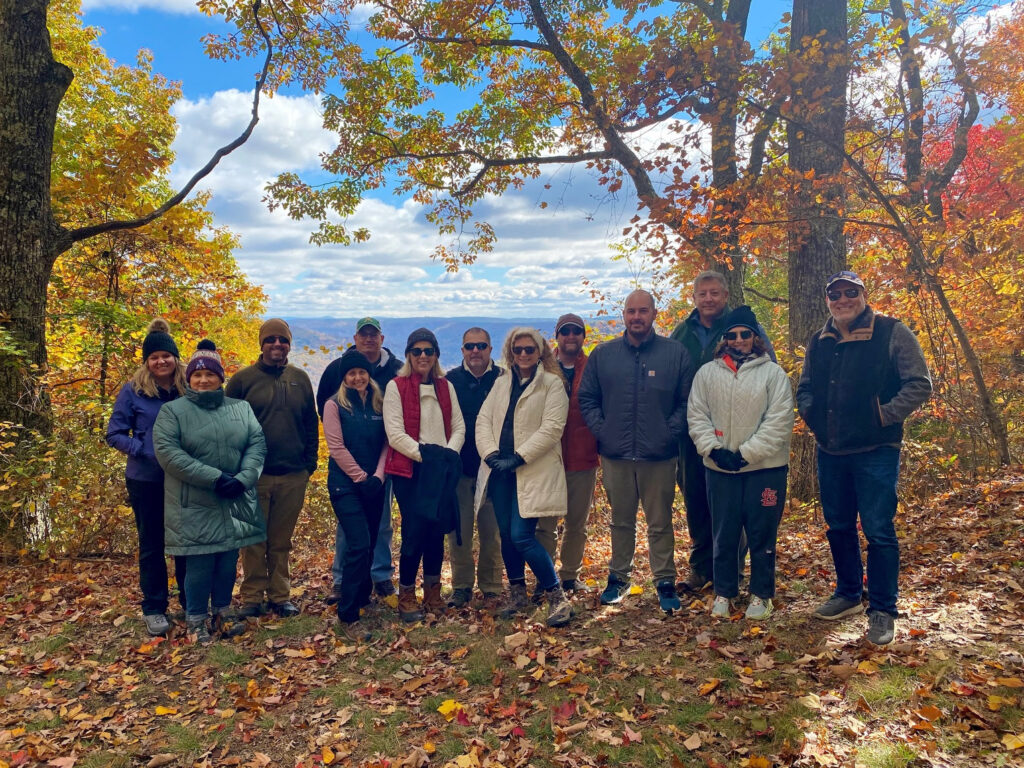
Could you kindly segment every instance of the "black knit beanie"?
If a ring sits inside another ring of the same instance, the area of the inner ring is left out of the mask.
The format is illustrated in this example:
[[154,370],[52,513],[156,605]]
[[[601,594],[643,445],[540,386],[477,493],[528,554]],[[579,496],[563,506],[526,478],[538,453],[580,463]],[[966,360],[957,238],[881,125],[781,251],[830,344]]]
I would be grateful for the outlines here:
[[739,326],[748,328],[756,334],[760,333],[758,322],[754,313],[748,305],[741,305],[733,310],[726,316],[723,328],[727,331],[732,328]]
[[421,342],[429,342],[434,347],[436,356],[440,356],[440,351],[436,336],[429,330],[425,328],[418,328],[410,333],[405,349],[406,356],[416,343]]
[[147,328],[147,333],[142,345],[142,358],[145,362],[153,352],[162,351],[168,352],[176,358],[180,359],[179,351],[173,339],[169,333],[169,324],[162,318],[155,318]]
[[371,373],[374,367],[365,355],[354,349],[348,351],[341,357],[340,370],[342,380],[348,372],[354,369],[362,369],[366,370],[368,374]]

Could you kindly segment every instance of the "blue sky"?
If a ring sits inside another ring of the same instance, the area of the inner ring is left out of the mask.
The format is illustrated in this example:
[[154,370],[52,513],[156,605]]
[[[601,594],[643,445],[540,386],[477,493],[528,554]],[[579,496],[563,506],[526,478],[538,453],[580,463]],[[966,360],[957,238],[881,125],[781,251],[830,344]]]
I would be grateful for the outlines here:
[[[366,201],[351,223],[371,228],[371,242],[346,248],[311,246],[307,238],[315,223],[292,221],[280,212],[270,213],[261,201],[263,185],[282,171],[295,171],[310,179],[317,172],[317,153],[331,148],[331,137],[321,129],[316,98],[293,91],[262,102],[261,122],[249,142],[227,158],[203,185],[214,192],[210,205],[219,226],[227,226],[242,237],[236,259],[252,280],[263,285],[270,297],[269,313],[293,316],[428,315],[554,316],[569,310],[587,314],[597,309],[583,280],[618,300],[631,288],[631,267],[611,260],[611,247],[637,208],[632,194],[607,195],[583,169],[557,168],[523,190],[478,206],[478,213],[496,227],[499,239],[495,252],[451,275],[428,258],[439,238],[415,202],[385,194]],[[251,95],[248,89],[260,61],[222,62],[207,59],[200,41],[204,34],[227,29],[218,19],[199,14],[192,0],[83,0],[86,23],[105,30],[98,42],[114,60],[132,62],[141,47],[154,53],[153,69],[182,84],[184,98],[174,107],[179,127],[172,181],[181,185],[215,150],[235,136],[248,121]],[[755,0],[749,39],[760,39],[778,27],[792,0]]]

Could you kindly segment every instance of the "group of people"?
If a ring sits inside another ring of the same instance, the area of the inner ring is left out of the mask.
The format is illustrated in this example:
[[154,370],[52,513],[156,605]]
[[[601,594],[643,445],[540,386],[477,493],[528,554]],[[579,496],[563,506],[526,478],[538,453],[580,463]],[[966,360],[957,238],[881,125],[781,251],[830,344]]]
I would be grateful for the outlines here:
[[[575,313],[559,317],[551,345],[539,329],[520,327],[509,332],[495,361],[489,333],[478,326],[463,332],[461,364],[444,373],[437,336],[424,327],[410,333],[401,358],[385,347],[381,324],[370,316],[357,321],[353,346],[324,370],[315,397],[307,374],[287,362],[292,332],[282,319],[270,319],[260,328],[260,358],[228,381],[214,344],[204,340],[185,365],[164,322],[154,320],[143,343],[143,363],[117,396],[107,442],[128,455],[126,482],[139,533],[139,564],[144,620],[150,634],[167,632],[168,582],[164,553],[172,555],[186,623],[201,641],[242,630],[242,619],[270,612],[286,617],[300,612],[290,598],[289,551],[309,478],[317,466],[319,413],[329,453],[327,487],[337,520],[330,603],[336,605],[340,631],[356,642],[373,637],[361,617],[372,599],[393,596],[392,499],[397,500],[401,530],[397,595],[398,617],[408,623],[473,603],[478,587],[482,607],[509,619],[546,601],[548,626],[564,626],[573,616],[570,594],[590,591],[581,576],[598,466],[611,510],[611,555],[601,605],[619,604],[629,593],[635,553],[637,512],[642,505],[647,524],[650,565],[661,611],[680,610],[679,593],[713,589],[711,616],[731,618],[748,552],[750,573],[746,619],[761,620],[773,613],[776,538],[785,500],[794,411],[793,391],[762,326],[747,305],[730,309],[724,276],[707,270],[693,281],[694,310],[668,338],[654,332],[658,312],[652,295],[639,289],[625,298],[623,335],[585,352],[586,323]],[[931,382],[920,346],[907,326],[872,310],[860,277],[844,270],[828,280],[823,290],[830,318],[809,342],[796,397],[797,409],[817,440],[821,498],[838,582],[832,596],[813,615],[831,621],[865,611],[858,518],[867,539],[868,641],[884,646],[894,638],[899,557],[894,520],[903,421],[930,396]],[[683,494],[691,544],[688,576],[677,583],[673,511],[677,483]],[[441,578],[446,546],[451,567],[451,592],[443,598]],[[240,552],[239,611],[229,611]],[[532,596],[526,585],[527,564],[537,583]]]

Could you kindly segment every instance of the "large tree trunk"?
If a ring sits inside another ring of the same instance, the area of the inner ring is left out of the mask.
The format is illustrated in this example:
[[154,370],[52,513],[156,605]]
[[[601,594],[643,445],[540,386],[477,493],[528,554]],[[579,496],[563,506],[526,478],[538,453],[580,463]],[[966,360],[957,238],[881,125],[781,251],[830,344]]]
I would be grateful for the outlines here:
[[[805,344],[814,330],[821,327],[827,314],[822,290],[828,276],[846,267],[846,251],[842,217],[844,196],[840,175],[843,169],[848,66],[847,45],[847,4],[845,0],[794,0],[790,49],[793,56],[794,81],[788,130],[789,164],[796,182],[796,195],[791,209],[792,228],[789,241],[789,325],[791,349]],[[799,436],[794,445],[794,460],[791,466],[790,494],[793,498],[807,501],[815,494],[814,445],[810,436]]]
[[66,234],[53,218],[50,205],[51,154],[58,106],[74,75],[69,68],[53,60],[46,23],[46,0],[0,0],[0,422],[11,422],[33,428],[48,428],[48,398],[38,382],[46,367],[45,322],[47,287],[56,255]]

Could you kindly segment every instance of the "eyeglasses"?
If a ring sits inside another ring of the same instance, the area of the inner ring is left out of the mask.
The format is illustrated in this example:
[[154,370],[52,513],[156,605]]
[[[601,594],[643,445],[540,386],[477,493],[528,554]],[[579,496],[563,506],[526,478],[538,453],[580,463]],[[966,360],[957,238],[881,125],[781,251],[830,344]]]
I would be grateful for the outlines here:
[[753,331],[749,330],[743,330],[736,332],[727,332],[723,334],[723,338],[729,341],[733,341],[737,339],[747,340],[753,337]]
[[262,344],[271,344],[278,343],[283,344],[290,345],[290,341],[287,337],[281,336],[269,336],[264,338]]
[[831,290],[827,292],[827,298],[831,301],[838,301],[843,296],[852,299],[857,297],[860,293],[860,288],[848,288],[841,290]]
[[584,334],[584,329],[578,326],[569,324],[561,327],[558,332],[559,336],[580,335]]
[[486,350],[490,345],[488,342],[468,342],[463,344],[463,349],[467,351],[479,350],[480,351]]
[[533,355],[537,350],[537,346],[514,346],[512,349],[513,354],[517,356],[520,355]]
[[413,348],[408,351],[411,355],[418,358],[422,355],[426,355],[428,357],[433,357],[436,351],[433,347],[417,348]]

